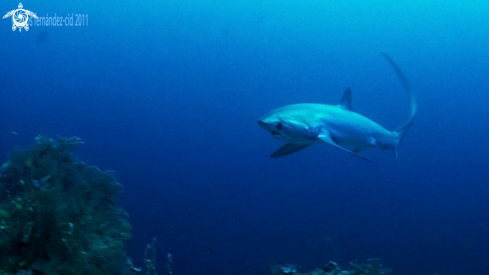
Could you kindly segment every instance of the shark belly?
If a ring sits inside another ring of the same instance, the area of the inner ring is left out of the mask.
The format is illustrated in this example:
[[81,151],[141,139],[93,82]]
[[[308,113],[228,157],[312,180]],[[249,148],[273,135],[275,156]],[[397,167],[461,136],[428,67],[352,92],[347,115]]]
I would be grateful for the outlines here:
[[337,107],[317,123],[322,125],[321,130],[329,135],[335,144],[343,146],[352,146],[358,150],[370,147],[379,148],[385,147],[389,140],[392,133],[373,121],[357,113],[346,110]]

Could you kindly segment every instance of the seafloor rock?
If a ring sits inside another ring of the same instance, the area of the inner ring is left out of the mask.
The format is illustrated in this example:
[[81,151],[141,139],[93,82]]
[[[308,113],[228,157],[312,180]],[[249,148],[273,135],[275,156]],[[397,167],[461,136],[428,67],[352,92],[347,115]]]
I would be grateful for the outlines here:
[[130,228],[125,211],[117,207],[116,200],[121,188],[112,174],[101,172],[97,167],[91,167],[69,155],[81,142],[79,138],[62,138],[56,141],[37,136],[36,144],[26,151],[13,150],[9,159],[1,168],[0,185],[0,274],[34,274],[65,275],[78,274],[105,275],[118,274],[121,265],[125,260],[125,246],[130,236]]
[[314,270],[308,273],[298,272],[298,268],[291,264],[283,264],[273,265],[269,267],[270,272],[274,275],[284,275],[288,274],[293,275],[390,275],[392,270],[383,266],[378,258],[373,258],[362,264],[356,263],[350,263],[353,269],[348,271],[339,269],[341,268],[336,263],[331,261],[322,268]]

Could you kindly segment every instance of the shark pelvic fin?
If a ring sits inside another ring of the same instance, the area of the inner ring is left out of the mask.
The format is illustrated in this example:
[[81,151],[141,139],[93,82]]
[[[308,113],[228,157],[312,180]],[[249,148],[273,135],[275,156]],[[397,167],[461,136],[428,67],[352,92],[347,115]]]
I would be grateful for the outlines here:
[[273,158],[285,156],[296,152],[301,150],[309,146],[311,144],[300,144],[290,143],[286,143],[286,144],[273,153],[272,153],[270,157]]
[[356,153],[342,147],[335,143],[329,133],[323,133],[319,135],[318,138],[324,142],[334,146],[353,155],[370,162],[375,162],[371,160]]
[[352,96],[351,89],[348,87],[345,91],[342,98],[340,103],[339,106],[347,110],[352,111],[353,111],[352,104],[351,105]]

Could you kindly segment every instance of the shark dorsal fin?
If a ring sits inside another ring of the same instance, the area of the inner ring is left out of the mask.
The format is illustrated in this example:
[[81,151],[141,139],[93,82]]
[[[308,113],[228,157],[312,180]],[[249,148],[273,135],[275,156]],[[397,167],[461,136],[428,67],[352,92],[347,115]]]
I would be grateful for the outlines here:
[[353,111],[351,101],[352,98],[351,89],[348,87],[345,91],[342,98],[340,103],[339,106],[347,110],[352,111]]

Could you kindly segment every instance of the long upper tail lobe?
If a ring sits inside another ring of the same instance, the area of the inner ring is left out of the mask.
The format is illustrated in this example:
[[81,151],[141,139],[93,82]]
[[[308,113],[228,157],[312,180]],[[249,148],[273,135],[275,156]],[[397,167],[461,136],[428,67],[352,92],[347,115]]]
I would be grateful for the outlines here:
[[390,56],[383,52],[382,54],[393,68],[401,82],[404,88],[410,97],[410,116],[407,122],[406,122],[395,130],[394,129],[395,138],[396,136],[395,146],[393,150],[397,158],[397,150],[398,146],[402,141],[405,135],[413,123],[413,120],[417,110],[417,102],[415,97],[411,90],[407,79],[403,73],[400,68]]

